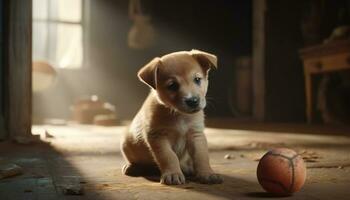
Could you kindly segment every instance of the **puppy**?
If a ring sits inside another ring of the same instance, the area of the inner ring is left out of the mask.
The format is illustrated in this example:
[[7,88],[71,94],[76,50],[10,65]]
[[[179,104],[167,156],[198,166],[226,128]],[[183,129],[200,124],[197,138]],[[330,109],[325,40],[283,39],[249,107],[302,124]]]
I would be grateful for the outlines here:
[[209,163],[208,151],[206,138],[203,132],[204,128],[204,115],[203,110],[206,105],[206,95],[208,84],[208,73],[210,69],[217,68],[217,60],[216,56],[208,53],[196,50],[171,53],[160,58],[156,58],[139,70],[138,75],[139,79],[150,87],[151,91],[141,108],[133,120],[121,143],[121,151],[127,163],[123,168],[123,173],[131,176],[136,175],[140,169],[147,170],[149,166],[157,166],[161,174],[161,184],[176,185],[185,183],[185,175],[194,176],[200,183],[213,184],[222,183],[222,179],[219,174],[214,173]]

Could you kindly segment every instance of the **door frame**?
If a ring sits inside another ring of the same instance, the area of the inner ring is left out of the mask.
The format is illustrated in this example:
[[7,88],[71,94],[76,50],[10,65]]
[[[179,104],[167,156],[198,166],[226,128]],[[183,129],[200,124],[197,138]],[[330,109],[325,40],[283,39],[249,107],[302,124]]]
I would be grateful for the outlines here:
[[31,138],[32,114],[32,0],[5,0],[3,2],[4,16],[3,32],[4,30],[3,47],[3,53],[4,63],[3,61],[4,72],[2,77],[4,83],[2,100],[4,106],[5,138],[17,140],[19,138]]

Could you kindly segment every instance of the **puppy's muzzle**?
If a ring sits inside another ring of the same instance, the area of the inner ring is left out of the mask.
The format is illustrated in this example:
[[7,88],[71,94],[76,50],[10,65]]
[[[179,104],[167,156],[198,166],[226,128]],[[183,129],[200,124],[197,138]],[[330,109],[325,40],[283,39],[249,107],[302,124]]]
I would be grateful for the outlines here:
[[200,103],[200,98],[198,97],[189,97],[191,98],[186,98],[185,101],[186,104],[189,108],[194,109],[198,108],[198,107]]

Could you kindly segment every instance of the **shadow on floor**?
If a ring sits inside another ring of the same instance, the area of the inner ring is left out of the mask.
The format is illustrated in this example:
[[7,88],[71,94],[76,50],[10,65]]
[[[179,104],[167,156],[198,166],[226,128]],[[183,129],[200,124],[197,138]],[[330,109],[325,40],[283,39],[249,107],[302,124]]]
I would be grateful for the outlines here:
[[[86,191],[84,189],[84,184],[94,181],[83,176],[81,172],[68,161],[65,156],[56,151],[47,143],[39,143],[31,145],[21,145],[8,142],[0,142],[0,163],[13,163],[19,165],[23,171],[22,175],[1,179],[0,180],[0,199],[22,200],[25,199],[49,200],[60,199],[94,199],[103,200],[111,199],[111,197],[92,190]],[[83,193],[82,195],[76,195],[72,194],[68,195],[64,194],[66,189],[72,188],[75,187],[75,190],[81,190],[76,188],[81,188]]]
[[[208,197],[222,197],[230,199],[235,196],[242,194],[242,191],[259,191],[257,183],[253,183],[241,180],[230,176],[224,175],[224,184],[214,185],[205,185],[192,182],[179,186],[164,186],[159,183],[159,176],[152,179],[148,178],[148,180],[124,176],[117,170],[117,174],[112,176],[102,175],[100,177],[87,175],[79,169],[72,163],[72,159],[56,151],[48,144],[43,143],[29,146],[18,145],[12,143],[2,142],[0,147],[3,151],[0,152],[0,160],[3,162],[15,163],[23,168],[23,175],[0,180],[0,199],[11,199],[15,200],[30,199],[46,200],[49,199],[72,199],[70,198],[103,200],[112,199],[133,199],[135,195],[140,194],[160,188],[163,189],[157,193],[152,192],[147,195],[152,195],[152,199],[162,199],[162,195],[171,195],[170,198],[178,199],[178,197],[187,195]],[[84,194],[80,196],[68,195],[64,195],[63,188],[68,185],[75,185],[84,189]],[[104,186],[115,184],[115,188]],[[135,181],[138,182],[138,187],[135,187]],[[107,163],[101,163],[101,165],[110,165]],[[125,187],[118,186],[119,183]],[[128,181],[131,183],[128,188]],[[178,190],[173,191],[174,187]]]
[[[221,175],[225,181],[221,184],[213,184],[211,185],[198,183],[194,180],[192,180],[187,177],[186,184],[182,185],[176,185],[166,186],[160,185],[158,186],[163,187],[176,188],[182,192],[177,193],[178,197],[174,199],[181,199],[181,193],[189,195],[188,191],[199,193],[202,193],[203,197],[209,197],[221,199],[230,199],[248,197],[248,199],[253,198],[253,199],[260,198],[280,198],[270,194],[263,191],[259,184],[256,182],[251,182],[235,177],[222,174],[221,173]],[[160,178],[159,176],[146,176],[142,177],[148,181],[159,184]]]
[[[117,199],[131,199],[148,191],[148,195],[152,195],[152,199],[162,199],[166,194],[171,199],[178,199],[189,195],[196,199],[200,197],[214,199],[218,197],[230,199],[234,197],[251,197],[252,192],[260,192],[262,191],[258,183],[250,182],[223,174],[224,184],[210,185],[199,184],[191,181],[186,184],[178,186],[164,186],[159,183],[159,176],[151,178],[143,179],[123,176],[119,170],[116,175],[112,175],[90,176],[76,167],[71,158],[56,151],[50,145],[42,143],[30,146],[25,146],[2,142],[0,148],[4,150],[0,152],[0,161],[14,163],[20,165],[23,169],[23,175],[0,180],[0,199],[12,199],[16,200],[27,199],[36,199],[40,200],[55,199],[94,199],[98,200]],[[84,194],[80,196],[64,195],[63,188],[68,185],[72,185],[81,186],[84,190]],[[115,187],[104,187],[115,184]],[[110,165],[107,163],[101,163],[101,165]],[[152,191],[160,189],[157,193]],[[119,186],[123,185],[126,187]]]

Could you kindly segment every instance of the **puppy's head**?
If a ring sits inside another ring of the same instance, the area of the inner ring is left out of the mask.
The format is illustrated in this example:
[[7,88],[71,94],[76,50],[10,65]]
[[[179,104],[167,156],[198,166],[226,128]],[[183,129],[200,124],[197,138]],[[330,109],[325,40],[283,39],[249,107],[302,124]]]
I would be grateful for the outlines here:
[[172,53],[159,58],[155,58],[141,69],[138,73],[139,79],[157,92],[158,100],[165,105],[180,112],[187,113],[194,113],[203,109],[206,105],[206,98],[205,100],[208,84],[208,73],[211,68],[217,68],[217,60],[216,56],[208,53],[197,50],[193,50],[191,51],[184,51]]

